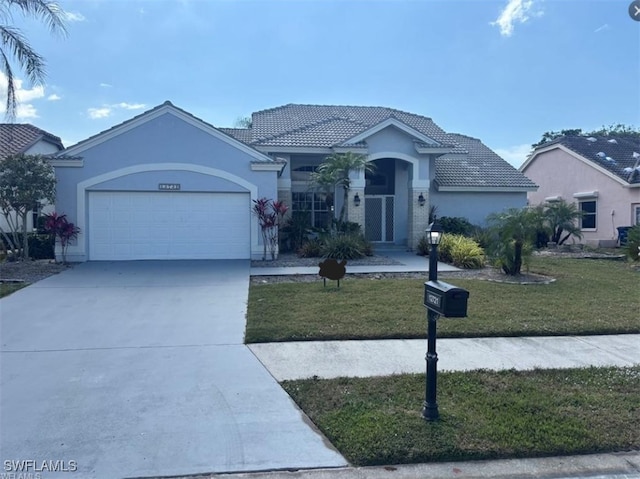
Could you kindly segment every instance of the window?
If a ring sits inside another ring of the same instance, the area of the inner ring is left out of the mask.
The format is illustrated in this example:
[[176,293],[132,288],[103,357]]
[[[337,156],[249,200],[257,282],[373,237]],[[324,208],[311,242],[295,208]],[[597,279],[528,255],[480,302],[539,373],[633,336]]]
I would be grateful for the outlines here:
[[292,192],[292,212],[310,212],[310,222],[313,227],[323,228],[327,226],[330,212],[329,204],[327,202],[326,195],[315,192]]
[[640,205],[636,205],[635,207],[634,205],[634,215],[635,223],[636,225],[640,225]]
[[596,229],[596,200],[584,200],[579,202],[580,210],[583,214],[581,221],[581,229]]

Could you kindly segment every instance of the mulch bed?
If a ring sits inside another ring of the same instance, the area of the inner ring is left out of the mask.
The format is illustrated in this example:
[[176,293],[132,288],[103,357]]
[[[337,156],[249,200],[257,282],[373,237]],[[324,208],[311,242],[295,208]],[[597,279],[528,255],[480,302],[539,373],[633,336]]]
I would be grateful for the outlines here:
[[53,260],[28,260],[26,261],[7,261],[0,263],[0,282],[16,282],[33,283],[41,280],[49,276],[60,273],[71,266],[53,262]]

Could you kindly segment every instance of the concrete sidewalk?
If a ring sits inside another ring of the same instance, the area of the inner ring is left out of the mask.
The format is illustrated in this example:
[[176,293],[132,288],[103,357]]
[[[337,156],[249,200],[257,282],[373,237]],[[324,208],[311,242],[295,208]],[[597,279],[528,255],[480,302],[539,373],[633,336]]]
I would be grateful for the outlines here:
[[[437,345],[439,359],[437,368],[441,371],[459,371],[479,369],[489,369],[494,370],[509,369],[525,370],[537,368],[569,368],[595,366],[630,366],[640,363],[640,334],[593,336],[488,338],[439,339]],[[415,340],[318,341],[250,344],[250,349],[278,381],[300,379],[316,376],[320,378],[381,376],[406,373],[423,373],[425,369],[426,340]]]

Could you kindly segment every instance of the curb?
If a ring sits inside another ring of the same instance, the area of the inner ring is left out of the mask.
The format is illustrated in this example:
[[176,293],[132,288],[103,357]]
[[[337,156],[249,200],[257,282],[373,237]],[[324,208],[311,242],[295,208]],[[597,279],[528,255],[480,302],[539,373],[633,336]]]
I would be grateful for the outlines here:
[[476,461],[436,463],[408,465],[297,470],[232,473],[222,473],[186,476],[172,476],[173,479],[391,479],[488,479],[572,478],[587,477],[594,479],[603,479],[607,477],[618,479],[640,479],[640,451],[574,456]]

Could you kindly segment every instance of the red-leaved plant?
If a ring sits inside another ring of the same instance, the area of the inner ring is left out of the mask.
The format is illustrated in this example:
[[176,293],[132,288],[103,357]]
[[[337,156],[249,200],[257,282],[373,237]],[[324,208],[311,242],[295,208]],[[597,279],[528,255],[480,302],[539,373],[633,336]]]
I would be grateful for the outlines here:
[[252,211],[258,219],[261,231],[263,242],[263,254],[262,261],[266,260],[268,246],[272,261],[275,259],[278,243],[278,232],[281,220],[289,209],[284,202],[272,200],[265,198],[261,198],[253,201],[253,206]]
[[46,218],[44,227],[46,232],[54,235],[60,242],[63,263],[67,264],[66,257],[66,253],[70,242],[76,239],[80,231],[80,229],[71,222],[67,220],[66,215],[59,215],[54,211],[53,213],[46,215]]

